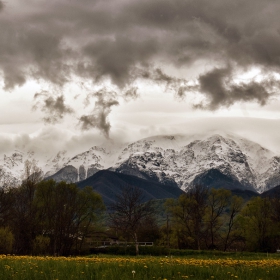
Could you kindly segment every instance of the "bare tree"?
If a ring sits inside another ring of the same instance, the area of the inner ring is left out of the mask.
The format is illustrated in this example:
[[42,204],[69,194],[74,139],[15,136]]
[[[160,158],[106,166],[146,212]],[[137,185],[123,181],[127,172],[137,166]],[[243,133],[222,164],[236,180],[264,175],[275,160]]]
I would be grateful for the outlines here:
[[224,241],[224,251],[226,251],[230,244],[230,240],[231,234],[233,230],[236,223],[236,218],[237,216],[241,211],[244,203],[242,198],[237,196],[233,196],[231,199],[231,204],[229,209],[227,226],[226,231],[226,235]]
[[201,248],[201,242],[203,235],[203,220],[207,206],[207,199],[209,191],[207,187],[200,185],[196,185],[188,191],[187,195],[191,201],[189,210],[190,216],[193,226],[193,230],[196,246],[196,247],[199,251]]
[[152,206],[150,201],[144,203],[144,193],[138,188],[128,186],[124,188],[119,196],[117,196],[115,203],[112,204],[110,208],[109,218],[110,226],[115,229],[120,231],[125,234],[128,234],[133,240],[135,244],[136,254],[137,255],[139,254],[138,239],[138,233],[140,228],[142,224],[146,218],[153,215],[154,210]]
[[10,174],[11,173],[6,172],[2,169],[0,169],[0,189],[2,189],[6,191],[11,188],[16,187],[19,183],[19,181]]
[[30,185],[34,186],[35,185],[43,180],[43,172],[38,166],[35,160],[29,161],[31,160],[26,160],[24,163],[24,171],[22,175],[22,184]]
[[229,204],[231,193],[229,190],[221,189],[211,189],[209,193],[207,201],[208,203],[208,207],[206,213],[207,230],[209,235],[210,235],[210,246],[207,247],[211,249],[216,249],[217,247],[215,243],[216,240],[218,236],[218,232],[220,228],[221,228],[223,224],[222,217],[225,212],[226,208]]

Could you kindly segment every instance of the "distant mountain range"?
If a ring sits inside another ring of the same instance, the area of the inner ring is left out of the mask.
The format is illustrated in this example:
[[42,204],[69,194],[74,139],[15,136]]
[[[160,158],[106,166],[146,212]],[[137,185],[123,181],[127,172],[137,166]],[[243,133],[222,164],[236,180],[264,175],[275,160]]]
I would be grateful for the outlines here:
[[23,172],[24,161],[35,159],[47,178],[52,178],[58,181],[79,182],[79,186],[91,185],[100,192],[102,191],[109,202],[111,196],[106,194],[118,194],[120,186],[132,183],[144,189],[147,197],[157,197],[161,198],[178,196],[181,190],[185,191],[193,185],[202,184],[210,187],[245,190],[261,193],[280,185],[280,157],[269,150],[252,141],[231,135],[215,135],[200,137],[179,135],[171,136],[155,136],[119,146],[111,144],[110,146],[95,146],[88,150],[73,157],[69,157],[70,151],[62,151],[53,157],[37,160],[35,153],[16,151],[10,155],[4,155],[0,162],[0,168],[5,176],[15,182],[21,180],[20,176]]

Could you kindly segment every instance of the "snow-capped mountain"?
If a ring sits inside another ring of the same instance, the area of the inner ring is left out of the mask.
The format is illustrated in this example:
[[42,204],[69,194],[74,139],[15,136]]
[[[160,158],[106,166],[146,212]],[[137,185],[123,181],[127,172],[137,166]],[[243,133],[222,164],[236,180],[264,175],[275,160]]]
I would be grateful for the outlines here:
[[261,192],[280,185],[280,156],[254,142],[236,136],[215,134],[210,136],[200,137],[182,135],[168,136],[157,136],[144,139],[131,143],[118,146],[108,145],[103,147],[95,146],[88,150],[73,157],[69,156],[69,151],[61,151],[53,157],[37,160],[35,154],[17,151],[10,155],[4,155],[0,162],[0,169],[7,175],[18,180],[23,173],[24,160],[35,160],[40,168],[44,171],[46,177],[73,182],[81,181],[91,176],[98,171],[104,169],[109,169],[117,172],[136,176],[144,179],[162,183],[166,185],[176,185],[184,190],[197,183],[213,184],[219,187],[227,187],[232,188],[236,187]]
[[[246,188],[252,190],[258,189],[255,175],[248,161],[246,154],[247,150],[242,151],[240,147],[236,142],[229,138],[225,138],[219,135],[214,135],[205,139],[191,141],[186,145],[179,147],[175,144],[176,148],[161,148],[156,145],[156,139],[143,140],[150,147],[142,152],[135,152],[131,153],[127,160],[118,161],[116,171],[127,173],[128,167],[132,167],[133,170],[137,170],[141,173],[148,174],[156,174],[160,182],[164,182],[167,178],[172,178],[180,188],[185,189],[192,185],[196,178],[208,170],[215,169],[219,170],[223,174],[229,176],[240,182]],[[168,138],[172,147],[172,141],[177,141],[176,137]],[[135,147],[140,146],[141,141],[133,144]]]

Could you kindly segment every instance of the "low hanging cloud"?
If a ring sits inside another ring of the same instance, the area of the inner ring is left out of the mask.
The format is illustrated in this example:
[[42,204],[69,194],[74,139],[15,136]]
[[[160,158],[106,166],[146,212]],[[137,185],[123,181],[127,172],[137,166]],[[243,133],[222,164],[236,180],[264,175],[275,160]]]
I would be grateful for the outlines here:
[[65,100],[63,95],[60,95],[56,97],[50,96],[49,92],[43,91],[44,92],[36,93],[34,96],[35,103],[33,107],[34,110],[41,109],[46,115],[43,119],[46,123],[50,123],[54,124],[59,122],[63,119],[66,114],[70,114],[74,113],[74,110],[69,106],[65,104]]
[[106,138],[108,138],[111,125],[108,119],[108,117],[112,109],[112,107],[118,105],[119,103],[116,98],[117,98],[117,94],[115,92],[106,90],[107,89],[102,89],[89,95],[87,100],[90,102],[90,99],[97,99],[94,104],[94,108],[90,114],[86,115],[82,115],[79,119],[79,123],[82,130],[89,130],[92,128],[96,128],[100,130]]

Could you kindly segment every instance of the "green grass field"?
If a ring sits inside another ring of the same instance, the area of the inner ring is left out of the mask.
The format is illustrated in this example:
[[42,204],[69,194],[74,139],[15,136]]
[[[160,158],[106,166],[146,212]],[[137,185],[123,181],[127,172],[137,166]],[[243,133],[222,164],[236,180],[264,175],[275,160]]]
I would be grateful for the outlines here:
[[269,255],[249,255],[223,258],[212,254],[196,257],[192,256],[178,257],[145,257],[141,256],[137,257],[111,256],[73,257],[39,257],[17,256],[0,256],[0,279],[37,279],[73,279],[120,280],[137,279],[141,280],[148,279],[166,280],[177,279],[245,279],[243,280],[258,279],[280,279],[280,258],[277,254]]

